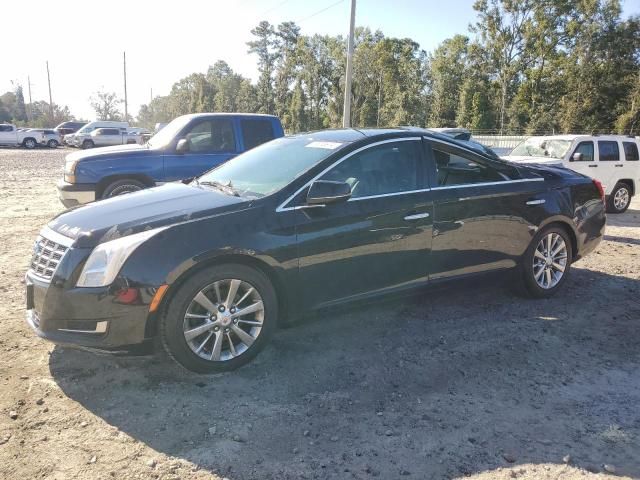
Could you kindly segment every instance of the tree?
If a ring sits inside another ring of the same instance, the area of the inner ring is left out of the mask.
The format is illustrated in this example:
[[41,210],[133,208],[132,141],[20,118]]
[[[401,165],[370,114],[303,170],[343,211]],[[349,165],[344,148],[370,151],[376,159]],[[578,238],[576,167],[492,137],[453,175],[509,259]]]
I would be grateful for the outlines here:
[[248,52],[257,54],[258,58],[258,69],[260,73],[258,84],[259,113],[273,114],[275,110],[273,87],[273,74],[276,60],[278,57],[276,50],[278,43],[274,28],[268,21],[261,21],[258,26],[251,30],[251,34],[257,39],[246,43],[249,47]]
[[96,114],[97,119],[106,121],[109,120],[121,120],[121,114],[117,106],[122,102],[114,92],[108,92],[101,90],[95,93],[90,99],[90,103]]
[[15,95],[16,101],[14,115],[14,119],[19,122],[27,120],[26,108],[25,103],[22,86],[18,85],[15,90]]

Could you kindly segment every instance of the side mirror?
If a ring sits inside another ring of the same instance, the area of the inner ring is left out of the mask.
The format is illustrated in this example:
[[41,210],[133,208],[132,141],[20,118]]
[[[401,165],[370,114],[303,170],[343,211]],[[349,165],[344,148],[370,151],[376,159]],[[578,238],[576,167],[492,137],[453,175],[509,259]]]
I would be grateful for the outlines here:
[[573,155],[570,159],[571,162],[576,161],[578,162],[583,161],[583,154],[578,152],[577,152],[573,154]]
[[349,183],[331,181],[317,180],[310,186],[306,201],[310,205],[323,205],[345,201],[349,199],[352,193]]
[[177,142],[176,147],[176,153],[185,153],[189,151],[189,144],[187,139],[181,139]]

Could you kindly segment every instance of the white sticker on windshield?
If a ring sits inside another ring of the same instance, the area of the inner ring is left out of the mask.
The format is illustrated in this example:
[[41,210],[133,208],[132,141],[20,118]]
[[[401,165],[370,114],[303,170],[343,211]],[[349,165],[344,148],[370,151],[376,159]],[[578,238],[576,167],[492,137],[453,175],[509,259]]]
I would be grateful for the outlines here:
[[330,142],[314,141],[304,146],[310,148],[315,148],[328,149],[332,150],[337,148],[341,146],[342,144],[343,143],[334,142]]

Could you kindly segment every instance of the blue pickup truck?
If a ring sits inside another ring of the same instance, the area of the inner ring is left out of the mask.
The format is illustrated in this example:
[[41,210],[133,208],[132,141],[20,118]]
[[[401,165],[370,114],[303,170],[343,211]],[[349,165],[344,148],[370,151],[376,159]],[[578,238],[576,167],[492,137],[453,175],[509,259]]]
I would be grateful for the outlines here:
[[101,148],[77,152],[68,155],[65,160],[64,177],[57,185],[60,200],[66,207],[70,207],[171,182],[194,177],[258,145],[285,135],[278,117],[268,115],[227,113],[205,113],[186,115],[176,118],[155,135],[144,145],[127,145]]

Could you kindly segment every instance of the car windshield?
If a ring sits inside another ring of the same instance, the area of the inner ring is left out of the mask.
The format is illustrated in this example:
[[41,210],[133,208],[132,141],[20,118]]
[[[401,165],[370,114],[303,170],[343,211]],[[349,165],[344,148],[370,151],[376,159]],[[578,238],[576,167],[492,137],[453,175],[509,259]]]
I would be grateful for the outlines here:
[[572,142],[568,140],[541,138],[530,138],[516,147],[510,154],[513,156],[525,156],[544,157],[562,159],[568,150]]
[[276,192],[342,147],[347,143],[324,141],[317,141],[311,134],[302,136],[286,137],[273,140],[250,150],[206,173],[196,181],[201,184],[216,184],[231,187],[239,196],[262,197]]
[[167,146],[192,119],[190,116],[182,116],[173,120],[157,133],[147,142],[150,147],[159,148]]

